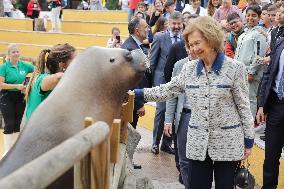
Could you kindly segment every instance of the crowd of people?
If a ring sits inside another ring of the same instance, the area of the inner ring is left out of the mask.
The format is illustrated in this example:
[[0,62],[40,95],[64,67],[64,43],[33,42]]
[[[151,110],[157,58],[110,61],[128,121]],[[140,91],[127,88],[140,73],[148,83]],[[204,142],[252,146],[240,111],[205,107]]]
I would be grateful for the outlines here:
[[18,138],[20,130],[22,129],[29,119],[34,111],[45,98],[49,95],[60,80],[68,66],[76,55],[76,49],[72,46],[68,44],[58,44],[49,49],[43,49],[40,53],[35,66],[33,64],[24,62],[20,58],[20,50],[18,44],[10,44],[8,47],[8,51],[5,63],[0,66],[0,85],[1,91],[0,106],[4,121],[4,151],[3,156],[8,152]]
[[[284,144],[284,116],[281,109],[283,102],[284,80],[282,80],[284,43],[283,36],[284,7],[281,1],[277,2],[249,0],[245,3],[231,0],[193,0],[189,2],[169,0],[159,0],[144,2],[129,0],[129,37],[123,42],[117,46],[107,46],[113,48],[117,47],[131,50],[140,49],[148,56],[151,69],[146,71],[144,79],[135,87],[135,104],[133,113],[134,121],[132,126],[136,129],[138,118],[146,114],[144,103],[151,101],[156,101],[156,109],[154,121],[153,140],[151,152],[156,155],[163,151],[175,155],[176,165],[180,173],[179,181],[184,184],[186,189],[211,189],[214,174],[215,188],[220,189],[233,189],[235,173],[241,161],[247,159],[252,152],[256,131],[265,136],[265,160],[263,166],[263,189],[277,188],[279,172],[279,162]],[[115,35],[112,40],[117,43]]]
[[[18,18],[25,18],[25,17],[33,19],[33,30],[35,30],[35,19],[39,18],[41,10],[42,10],[40,3],[36,0],[29,0],[26,5],[24,2],[15,0],[4,0],[3,3],[4,11],[4,15],[5,17]],[[58,0],[46,0],[47,4],[47,7],[43,7],[46,9],[50,11],[51,28],[50,32],[61,32],[61,24],[62,10],[65,6],[64,1]]]

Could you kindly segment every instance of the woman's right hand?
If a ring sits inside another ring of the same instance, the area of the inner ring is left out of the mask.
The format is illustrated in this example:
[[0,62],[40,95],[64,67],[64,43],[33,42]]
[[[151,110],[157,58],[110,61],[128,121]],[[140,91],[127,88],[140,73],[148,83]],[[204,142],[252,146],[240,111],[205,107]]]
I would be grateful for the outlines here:
[[21,84],[17,84],[16,89],[17,89],[23,93],[25,93],[26,87],[25,85]]
[[264,123],[266,120],[266,115],[264,113],[263,107],[259,107],[258,111],[257,112],[256,118],[257,124]]
[[25,86],[22,84],[16,84],[16,90],[17,88],[20,92],[21,91],[25,89]]
[[113,39],[113,47],[116,47],[117,43],[118,45],[118,40],[117,39]]
[[244,160],[248,158],[248,156],[250,156],[252,152],[252,148],[245,148],[244,153],[243,160]]

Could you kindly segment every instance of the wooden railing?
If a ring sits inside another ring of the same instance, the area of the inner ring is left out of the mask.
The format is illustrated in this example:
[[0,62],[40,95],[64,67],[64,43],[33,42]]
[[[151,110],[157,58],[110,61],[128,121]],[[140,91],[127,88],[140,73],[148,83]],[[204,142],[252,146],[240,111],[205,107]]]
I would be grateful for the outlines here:
[[0,187],[7,189],[35,189],[44,188],[54,181],[72,166],[76,162],[86,155],[91,149],[104,141],[107,137],[109,133],[109,127],[106,123],[102,122],[97,122],[90,127],[82,131],[78,134],[59,145],[41,156],[30,162],[6,177],[0,180]]
[[123,104],[122,109],[121,119],[114,119],[112,126],[109,127],[105,122],[95,122],[93,118],[87,117],[86,116],[84,124],[86,128],[79,133],[32,161],[0,180],[0,188],[11,189],[40,189],[45,188],[63,174],[74,165],[74,188],[77,189],[117,189],[122,168],[123,159],[119,158],[125,158],[125,153],[128,134],[127,126],[129,122],[132,122],[132,115],[134,103],[134,94],[130,92],[128,102]]

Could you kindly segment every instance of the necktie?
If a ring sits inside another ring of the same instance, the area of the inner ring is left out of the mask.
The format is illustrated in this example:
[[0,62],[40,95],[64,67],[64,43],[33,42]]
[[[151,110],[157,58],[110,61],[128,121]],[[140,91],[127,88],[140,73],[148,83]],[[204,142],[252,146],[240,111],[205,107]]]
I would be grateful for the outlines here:
[[147,55],[148,55],[148,53],[147,49],[143,47],[143,44],[141,44],[140,47],[144,54]]
[[175,35],[174,38],[174,43],[178,42],[178,36]]
[[283,70],[280,80],[277,91],[277,95],[280,100],[282,100],[284,95],[284,70]]

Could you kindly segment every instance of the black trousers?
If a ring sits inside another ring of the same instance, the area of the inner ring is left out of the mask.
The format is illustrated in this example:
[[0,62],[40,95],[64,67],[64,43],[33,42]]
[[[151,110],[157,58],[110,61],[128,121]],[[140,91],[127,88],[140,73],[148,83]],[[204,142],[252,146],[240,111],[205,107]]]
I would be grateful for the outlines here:
[[210,158],[208,154],[207,153],[206,159],[203,161],[194,160],[190,160],[191,165],[189,168],[189,187],[187,188],[194,189],[211,189],[212,187],[213,175],[214,171],[215,189],[234,189],[234,177],[237,166],[239,161],[214,161]]
[[139,115],[137,114],[137,110],[134,109],[133,112],[133,122],[130,124],[132,125],[134,129],[136,129],[139,118]]
[[280,164],[279,160],[281,156],[282,149],[284,146],[284,100],[280,101],[273,91],[269,99],[268,115],[267,116],[265,135],[265,158],[263,168],[263,189],[276,189],[278,184],[279,168],[279,164]]
[[24,114],[25,107],[24,94],[18,91],[13,91],[1,90],[0,95],[1,93],[0,102],[0,106],[4,120],[5,125],[4,128],[4,134],[11,134],[16,132],[20,132],[20,126],[23,114]]

